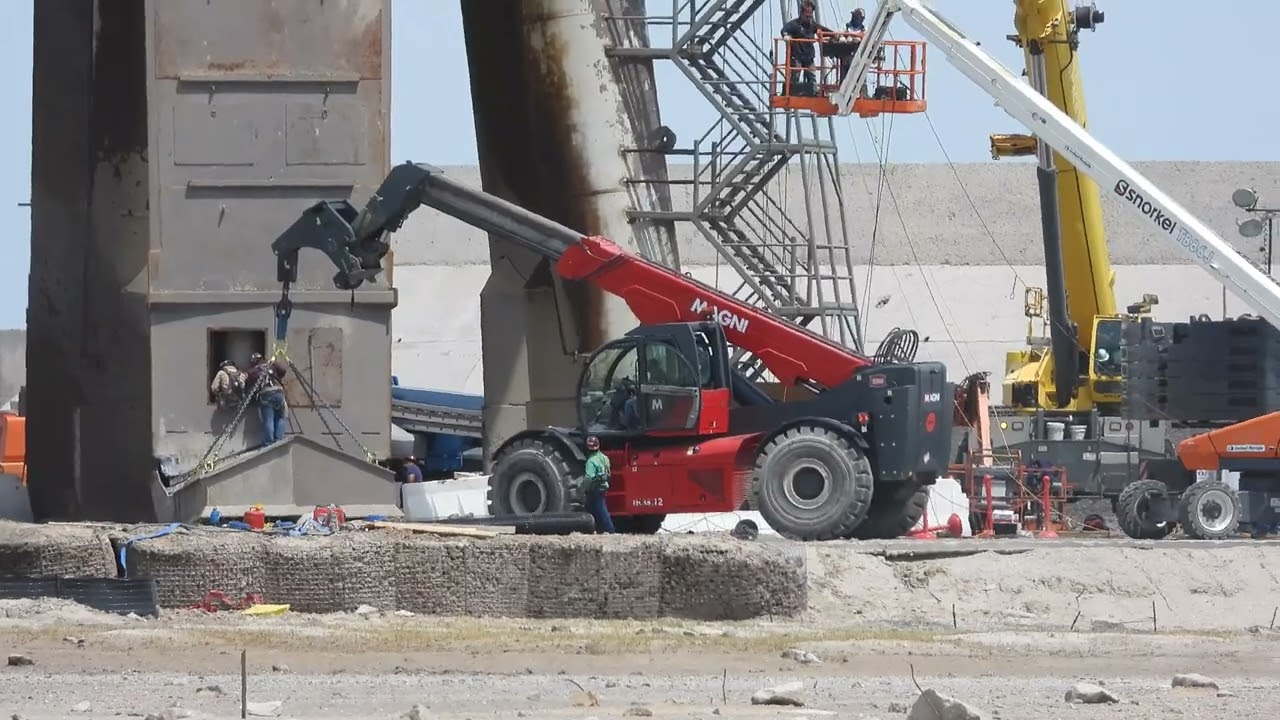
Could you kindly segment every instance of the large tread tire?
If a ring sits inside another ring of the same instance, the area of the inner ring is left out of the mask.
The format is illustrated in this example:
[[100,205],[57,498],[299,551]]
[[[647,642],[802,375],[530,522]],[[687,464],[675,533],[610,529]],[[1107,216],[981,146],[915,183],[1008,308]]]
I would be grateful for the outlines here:
[[911,531],[924,515],[929,501],[930,494],[929,487],[910,482],[890,486],[880,485],[875,491],[865,520],[855,528],[850,538],[859,540],[890,539],[900,537]]
[[568,493],[572,483],[579,474],[574,472],[574,465],[556,442],[540,438],[529,438],[517,441],[500,453],[488,482],[487,501],[491,515],[532,515],[566,512],[569,508]]
[[848,538],[866,518],[872,501],[874,482],[870,462],[850,438],[822,426],[798,425],[782,432],[770,439],[758,452],[751,487],[754,504],[770,527],[785,537],[804,541]]
[[1242,507],[1238,492],[1220,480],[1205,480],[1193,483],[1182,495],[1178,510],[1179,524],[1185,534],[1191,538],[1205,540],[1222,540],[1238,536]]
[[1162,481],[1151,479],[1141,479],[1131,483],[1122,490],[1116,502],[1115,511],[1118,526],[1130,538],[1142,540],[1154,540],[1166,538],[1175,528],[1174,523],[1166,523],[1163,527],[1148,520],[1144,506],[1145,501],[1152,496],[1168,493],[1168,488]]

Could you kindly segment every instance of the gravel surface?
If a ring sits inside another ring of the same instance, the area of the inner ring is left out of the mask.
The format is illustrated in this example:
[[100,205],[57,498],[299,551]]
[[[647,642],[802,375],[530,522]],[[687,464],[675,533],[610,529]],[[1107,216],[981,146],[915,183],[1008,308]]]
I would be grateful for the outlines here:
[[[233,612],[166,611],[160,620],[109,616],[63,601],[0,601],[0,652],[25,657],[0,669],[0,709],[29,719],[155,716],[159,720],[239,717],[239,651],[247,648],[249,701],[279,704],[278,717],[423,718],[743,718],[906,718],[920,694],[915,683],[971,705],[982,718],[1234,719],[1271,717],[1280,698],[1280,631],[1271,626],[1280,593],[1280,544],[1090,542],[995,542],[974,555],[975,542],[804,545],[812,607],[800,618],[734,622],[546,620],[432,617],[366,607],[350,613],[249,617]],[[1120,702],[1102,705],[1068,704],[1063,697],[1081,682],[1102,686]],[[752,695],[789,683],[803,708],[751,705]],[[1178,673],[1201,673],[1214,679],[1220,689],[1173,689],[1170,681]]]
[[[247,648],[249,703],[280,703],[279,717],[400,718],[418,704],[421,718],[708,718],[904,718],[919,695],[916,683],[967,703],[988,718],[1268,718],[1280,693],[1280,632],[1053,632],[1012,628],[988,632],[948,633],[906,628],[814,627],[811,622],[714,623],[444,619],[372,611],[323,616],[246,617],[235,613],[170,612],[158,620],[104,616],[64,602],[0,601],[0,650],[29,658],[31,665],[0,667],[0,707],[27,719],[155,716],[161,720],[238,717],[240,648]],[[1067,705],[1063,695],[1079,681],[1101,684],[1121,700],[1109,705]],[[750,705],[753,693],[795,682],[803,709]],[[1202,673],[1215,679],[1220,689],[1172,689],[1170,680],[1177,673]]]

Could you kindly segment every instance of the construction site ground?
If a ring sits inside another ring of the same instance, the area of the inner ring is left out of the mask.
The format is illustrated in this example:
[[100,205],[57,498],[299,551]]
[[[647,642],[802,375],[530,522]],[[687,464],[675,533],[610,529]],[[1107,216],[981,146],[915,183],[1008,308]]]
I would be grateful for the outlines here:
[[[990,718],[1239,718],[1271,716],[1280,693],[1280,631],[1273,629],[1280,598],[1280,544],[1099,541],[900,541],[887,543],[823,543],[802,547],[809,581],[809,609],[797,617],[714,623],[675,620],[607,621],[584,619],[446,618],[366,607],[347,613],[266,617],[169,609],[158,620],[107,615],[58,600],[0,600],[0,648],[29,658],[33,664],[0,668],[0,707],[28,719],[74,717],[239,717],[241,649],[247,650],[248,701],[252,712],[278,712],[280,717],[411,718],[736,718],[904,718],[919,694],[914,683],[960,699]],[[1064,693],[1079,681],[1101,684],[1120,699],[1115,704],[1079,705],[1064,703]],[[752,706],[754,692],[796,681],[803,707]],[[1219,689],[1186,690],[1169,686],[1177,673],[1199,673],[1215,679]]]

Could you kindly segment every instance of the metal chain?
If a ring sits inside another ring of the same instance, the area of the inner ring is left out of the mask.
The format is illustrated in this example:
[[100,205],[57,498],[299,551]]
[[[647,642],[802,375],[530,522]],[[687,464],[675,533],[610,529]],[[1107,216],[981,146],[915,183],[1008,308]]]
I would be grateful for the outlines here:
[[281,357],[287,363],[313,407],[328,411],[330,415],[342,428],[365,455],[367,460],[372,463],[376,462],[377,458],[361,441],[357,435],[348,427],[337,412],[316,392],[311,384],[299,370],[295,364],[286,354]]
[[225,442],[235,432],[243,418],[245,412],[256,396],[266,379],[266,373],[259,376],[252,389],[247,392],[241,402],[234,417],[214,439],[209,447],[195,466],[176,477],[184,482],[192,478],[202,479],[215,469],[217,465],[223,458],[219,457],[218,453]]

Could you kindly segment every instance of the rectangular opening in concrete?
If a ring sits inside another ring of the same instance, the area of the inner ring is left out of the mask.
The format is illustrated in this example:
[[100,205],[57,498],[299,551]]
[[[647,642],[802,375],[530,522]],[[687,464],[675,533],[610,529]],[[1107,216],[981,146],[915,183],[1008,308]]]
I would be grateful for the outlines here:
[[[223,360],[231,360],[240,370],[247,370],[249,366],[249,358],[254,352],[266,354],[266,331],[261,329],[225,328],[212,328],[208,331],[207,342],[207,383],[211,383]],[[210,390],[207,394],[207,402],[212,405],[217,401]]]

